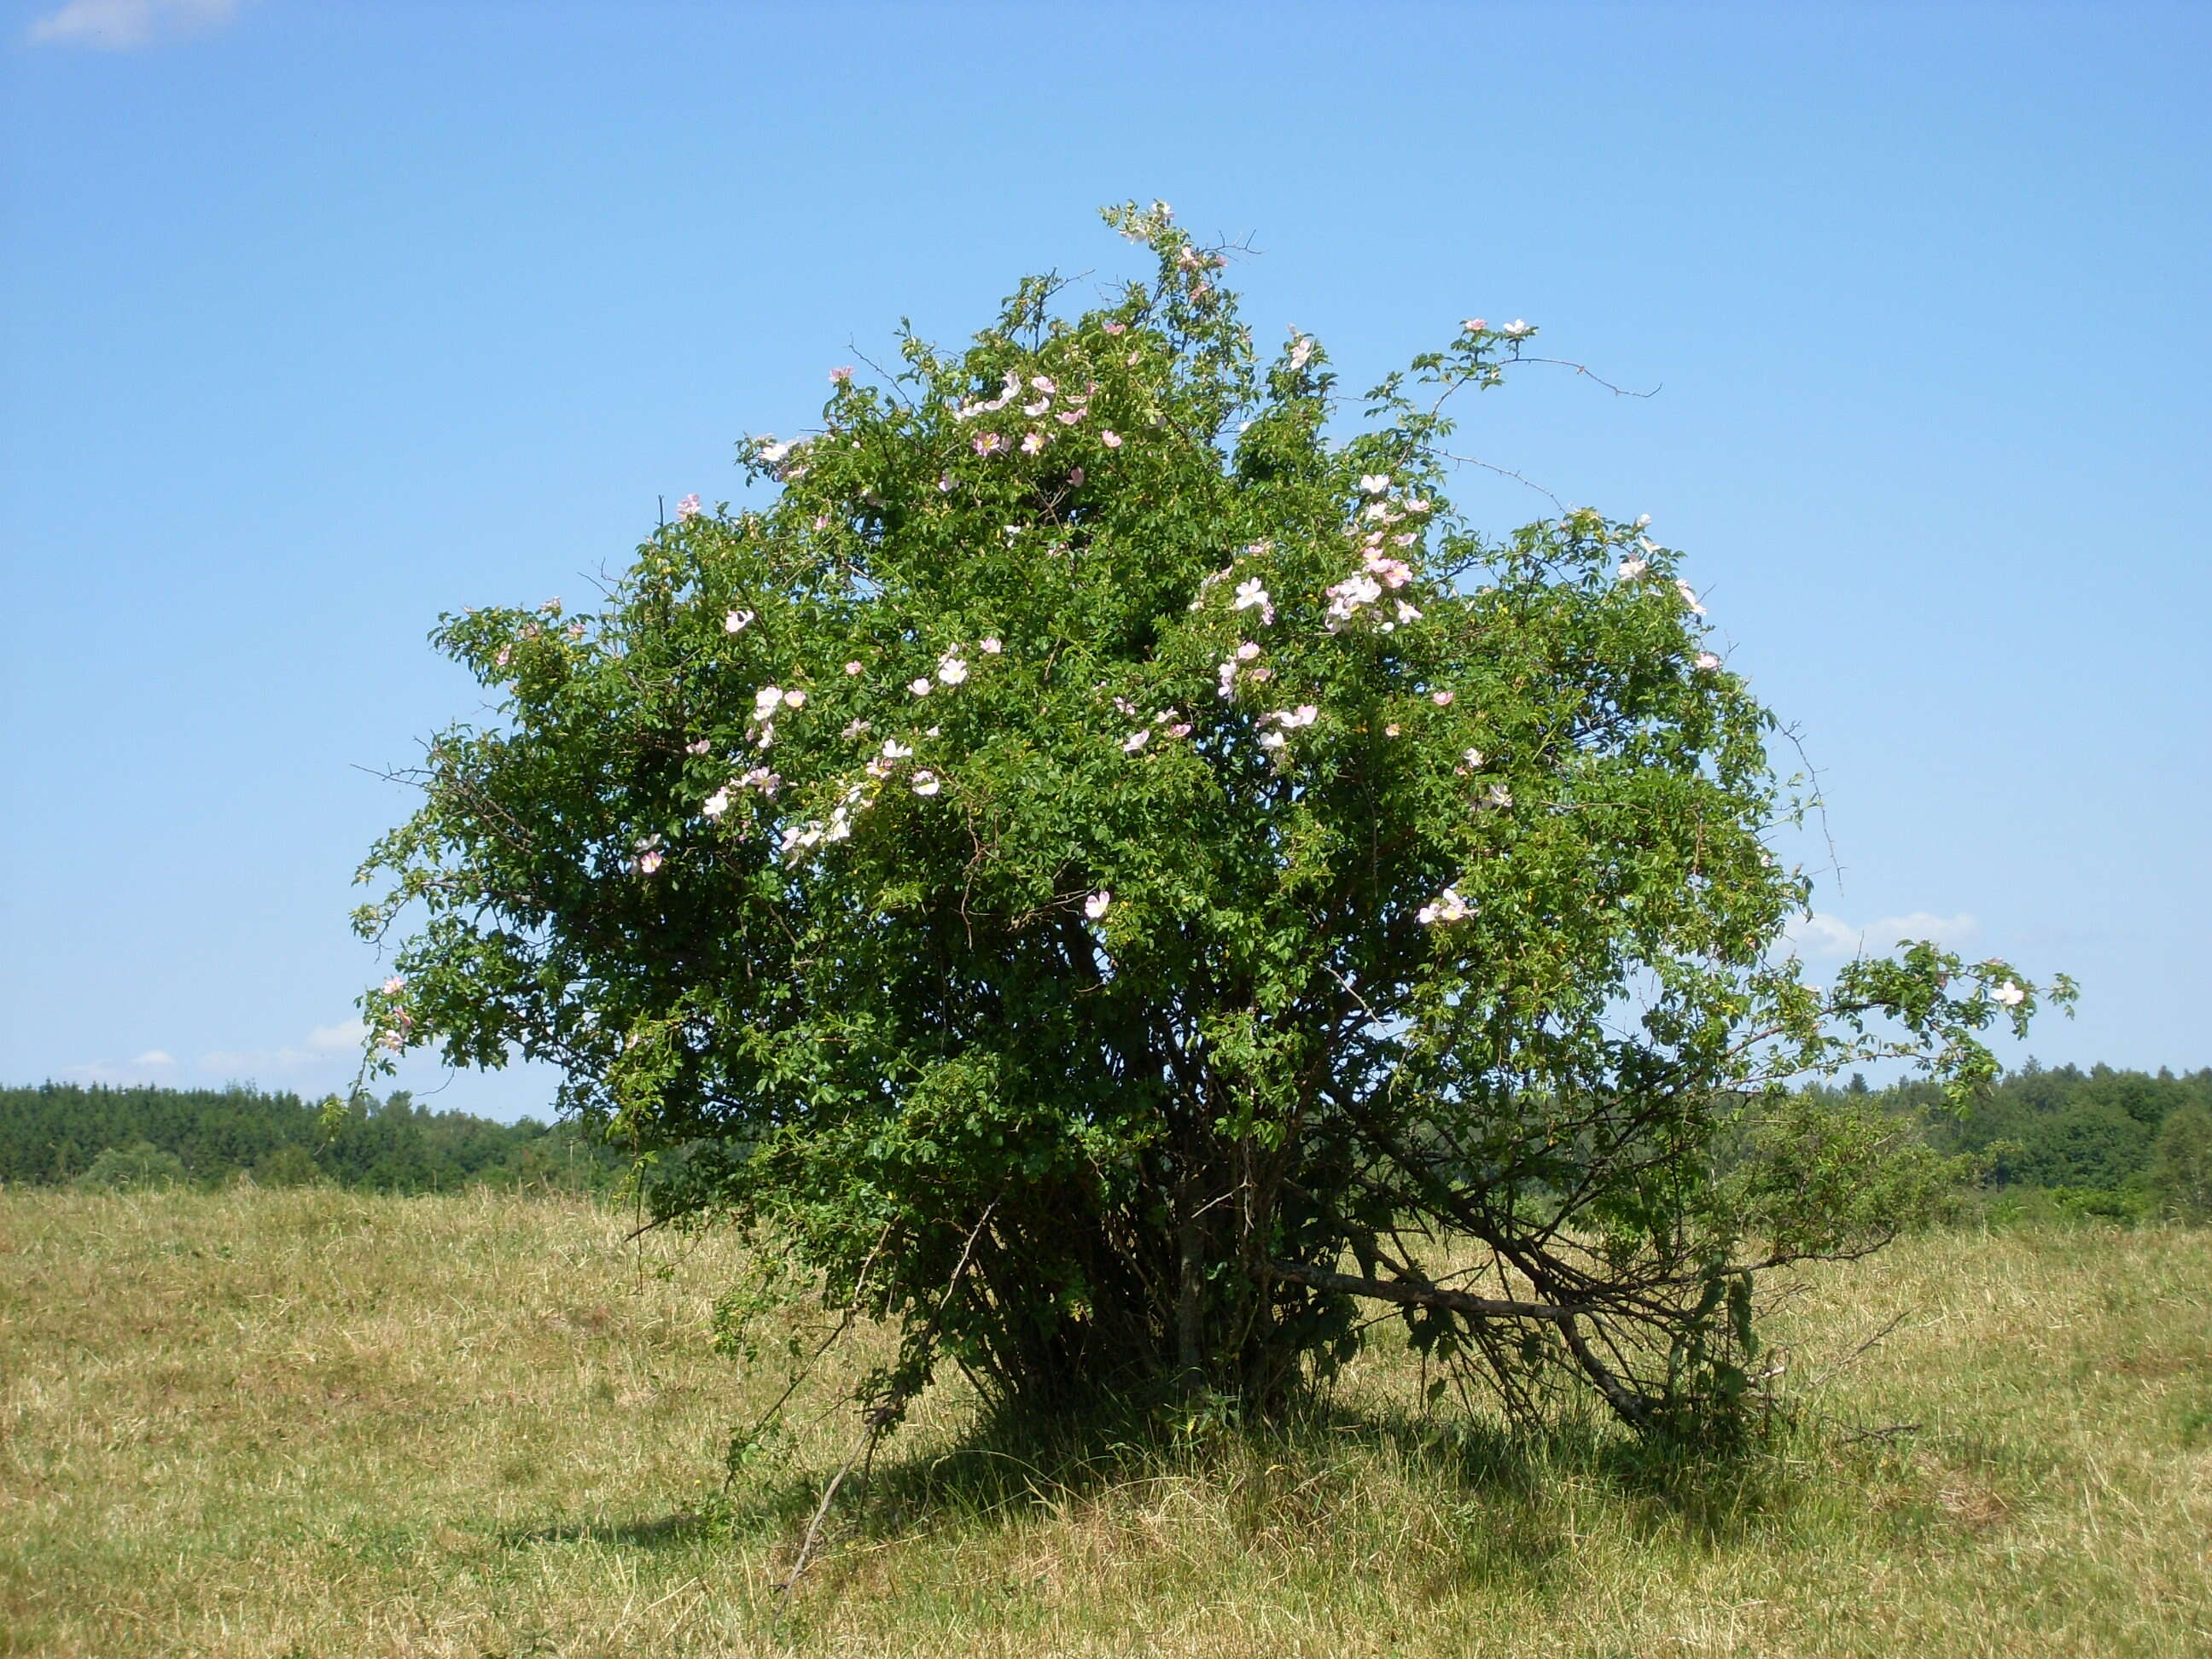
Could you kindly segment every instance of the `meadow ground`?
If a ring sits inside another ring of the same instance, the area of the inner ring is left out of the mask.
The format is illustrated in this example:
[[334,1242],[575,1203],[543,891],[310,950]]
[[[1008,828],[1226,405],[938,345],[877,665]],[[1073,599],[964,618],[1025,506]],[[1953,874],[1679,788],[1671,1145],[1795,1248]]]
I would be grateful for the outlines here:
[[0,1193],[0,1653],[68,1655],[1065,1655],[2084,1656],[2212,1654],[2212,1232],[2051,1231],[1915,1238],[1868,1263],[1811,1274],[1773,1322],[1805,1426],[1731,1469],[1662,1470],[1602,1433],[1532,1445],[1419,1408],[1417,1366],[1394,1346],[1359,1363],[1328,1420],[1272,1437],[1197,1435],[1166,1449],[1098,1443],[1047,1459],[972,1443],[957,1394],[933,1398],[884,1452],[865,1508],[840,1515],[777,1629],[774,1593],[822,1480],[851,1444],[851,1411],[807,1409],[790,1456],[719,1497],[726,1435],[782,1384],[774,1365],[746,1376],[710,1348],[708,1310],[744,1264],[728,1240],[623,1242],[626,1217],[579,1200],[474,1196],[385,1200],[321,1190],[91,1196]]

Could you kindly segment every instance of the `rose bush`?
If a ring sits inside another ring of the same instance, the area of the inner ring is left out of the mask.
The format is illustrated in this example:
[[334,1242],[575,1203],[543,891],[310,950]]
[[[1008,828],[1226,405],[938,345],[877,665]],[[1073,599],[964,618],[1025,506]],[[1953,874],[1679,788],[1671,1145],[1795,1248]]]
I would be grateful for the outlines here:
[[872,1384],[883,1423],[948,1358],[997,1402],[1065,1408],[1112,1395],[1204,1389],[1277,1409],[1357,1348],[1364,1304],[1395,1305],[1424,1349],[1525,1413],[1585,1386],[1638,1428],[1727,1423],[1747,1388],[1753,1275],[1768,1263],[1871,1249],[1924,1203],[1945,1170],[1883,1120],[1790,1085],[1878,1054],[1909,1056],[1966,1089],[1992,1069],[1978,1031],[2027,1019],[2040,994],[2013,969],[1918,945],[1808,987],[1784,936],[1808,890],[1765,842],[1790,805],[1769,760],[1772,718],[1709,646],[1696,593],[1644,525],[1573,510],[1492,540],[1453,513],[1448,398],[1497,386],[1535,331],[1479,320],[1348,408],[1316,341],[1297,332],[1263,362],[1222,283],[1222,263],[1155,206],[1109,216],[1157,256],[1157,270],[1083,312],[1033,279],[957,355],[911,337],[882,385],[837,370],[819,432],[743,447],[768,506],[708,510],[687,499],[593,615],[494,609],[446,617],[437,641],[501,696],[501,718],[429,743],[419,811],[374,851],[365,933],[404,927],[393,981],[363,999],[380,1043],[494,1066],[515,1050],[564,1068],[566,1103],[637,1153],[657,1218],[753,1228],[788,1285],[907,1332],[898,1367]]

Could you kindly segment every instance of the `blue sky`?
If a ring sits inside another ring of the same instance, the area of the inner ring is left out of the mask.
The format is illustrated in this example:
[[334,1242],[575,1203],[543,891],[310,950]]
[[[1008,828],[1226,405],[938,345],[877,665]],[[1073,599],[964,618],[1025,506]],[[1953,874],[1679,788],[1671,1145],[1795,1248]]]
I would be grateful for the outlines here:
[[[2212,9],[2117,6],[714,5],[48,0],[0,5],[4,388],[0,504],[9,636],[0,681],[0,1081],[106,1078],[327,1089],[351,1077],[353,998],[380,966],[345,927],[359,856],[409,801],[375,775],[479,699],[423,642],[441,610],[586,594],[654,522],[656,497],[735,495],[734,440],[812,418],[830,365],[880,353],[901,315],[941,339],[963,337],[1025,270],[1126,273],[1133,253],[1096,222],[1099,203],[1164,196],[1187,226],[1260,249],[1234,272],[1262,339],[1302,326],[1361,385],[1475,314],[1538,321],[1547,349],[1662,394],[1638,402],[1536,372],[1470,407],[1462,436],[1473,452],[1684,547],[1732,662],[1801,732],[1826,792],[1828,830],[1787,850],[1827,872],[1805,945],[1816,964],[1912,930],[2082,981],[2081,1012],[2032,1042],[2045,1060],[2207,1065],[2209,602],[2199,527],[2212,468],[2212,153],[2203,88]],[[544,1106],[542,1073],[453,1078],[437,1103],[507,1115]],[[1478,474],[1458,498],[1500,529],[1548,510],[1540,496]]]

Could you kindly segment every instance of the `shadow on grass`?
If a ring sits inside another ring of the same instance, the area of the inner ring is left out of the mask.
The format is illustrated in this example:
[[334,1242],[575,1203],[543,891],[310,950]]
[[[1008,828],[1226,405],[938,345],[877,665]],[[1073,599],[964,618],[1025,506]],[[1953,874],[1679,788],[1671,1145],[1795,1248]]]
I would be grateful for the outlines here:
[[510,1548],[542,1544],[597,1543],[647,1549],[692,1543],[713,1536],[717,1526],[716,1517],[709,1512],[685,1510],[650,1520],[617,1522],[603,1518],[592,1522],[553,1524],[536,1528],[508,1529],[495,1535],[500,1547]]
[[[1176,1410],[1107,1409],[1079,1419],[981,1415],[954,1444],[933,1449],[886,1444],[866,1480],[848,1480],[835,1502],[840,1532],[884,1542],[951,1525],[988,1527],[1033,1517],[1109,1516],[1171,1501],[1206,1515],[1228,1541],[1263,1548],[1358,1547],[1364,1535],[1404,1535],[1410,1516],[1432,1552],[1509,1573],[1540,1573],[1572,1547],[1595,1496],[1634,1534],[1715,1547],[1771,1524],[1792,1505],[1802,1483],[1786,1455],[1790,1431],[1727,1453],[1641,1439],[1604,1421],[1577,1419],[1537,1432],[1495,1422],[1349,1412],[1317,1406],[1289,1420],[1246,1425]],[[741,1486],[723,1514],[732,1531],[789,1534],[802,1528],[822,1493],[822,1474],[787,1469]]]

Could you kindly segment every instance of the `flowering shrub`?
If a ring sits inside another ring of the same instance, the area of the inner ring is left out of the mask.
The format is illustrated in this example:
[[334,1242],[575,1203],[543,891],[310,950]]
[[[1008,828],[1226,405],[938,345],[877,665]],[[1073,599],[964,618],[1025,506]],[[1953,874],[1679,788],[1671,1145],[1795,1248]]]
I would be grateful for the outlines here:
[[1878,1244],[1943,1173],[1880,1121],[1796,1094],[1790,1081],[1884,1053],[1920,1060],[1965,1089],[1993,1069],[1975,1033],[2049,995],[2012,970],[1918,945],[1808,987],[1781,941],[1808,893],[1761,841],[1788,805],[1768,762],[1769,714],[1706,643],[1698,597],[1645,526],[1579,509],[1490,540],[1449,507],[1447,398],[1497,386],[1535,332],[1476,320],[1348,409],[1318,342],[1298,331],[1262,362],[1207,251],[1156,206],[1109,216],[1158,256],[1157,273],[1079,314],[1036,278],[958,355],[908,338],[886,384],[837,368],[819,432],[747,441],[740,462],[776,490],[760,511],[682,504],[597,613],[562,627],[541,609],[448,616],[436,639],[503,699],[495,726],[453,727],[429,744],[420,809],[364,866],[386,890],[357,919],[373,937],[408,919],[395,979],[363,1002],[386,1051],[430,1043],[457,1062],[498,1066],[512,1048],[565,1068],[565,1102],[639,1153],[658,1217],[750,1227],[830,1304],[902,1322],[908,1341],[877,1402],[886,1422],[948,1356],[998,1401],[1060,1407],[1127,1389],[1207,1388],[1272,1409],[1357,1349],[1364,1303],[1395,1304],[1419,1346],[1526,1413],[1585,1384],[1632,1425],[1725,1419],[1747,1386],[1752,1274],[1766,1264]]

